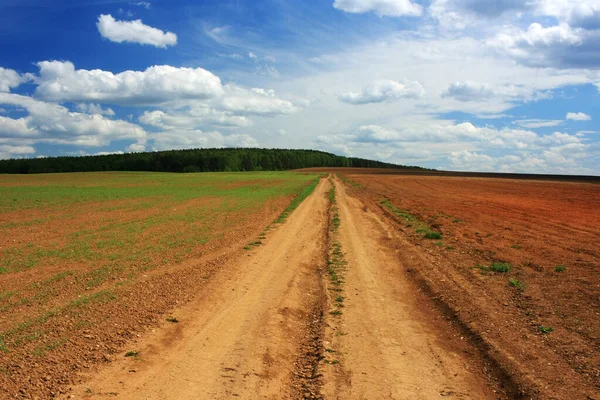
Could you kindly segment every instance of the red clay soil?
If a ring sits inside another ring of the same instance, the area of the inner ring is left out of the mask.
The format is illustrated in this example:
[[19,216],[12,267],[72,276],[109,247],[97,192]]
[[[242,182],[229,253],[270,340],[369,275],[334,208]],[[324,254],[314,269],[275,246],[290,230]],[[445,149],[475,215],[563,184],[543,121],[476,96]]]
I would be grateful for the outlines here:
[[[395,223],[403,238],[396,243],[399,256],[408,272],[469,334],[471,338],[499,368],[501,374],[518,388],[515,396],[526,398],[581,399],[600,399],[600,184],[521,180],[422,176],[351,174],[345,171],[344,177],[355,183],[349,192],[365,201]],[[443,240],[426,240],[408,221],[381,204],[386,198],[397,209],[407,211],[443,235]],[[502,273],[485,270],[494,262],[511,263],[511,272]],[[556,270],[561,266],[567,268],[562,273]]]

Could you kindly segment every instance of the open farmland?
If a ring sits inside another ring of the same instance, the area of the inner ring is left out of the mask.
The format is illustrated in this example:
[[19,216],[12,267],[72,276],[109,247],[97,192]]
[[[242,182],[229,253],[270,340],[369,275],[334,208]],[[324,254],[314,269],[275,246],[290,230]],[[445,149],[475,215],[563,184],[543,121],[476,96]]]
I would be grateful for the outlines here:
[[[106,360],[122,344],[135,335],[135,330],[149,323],[160,313],[187,299],[212,272],[213,266],[240,250],[278,217],[301,190],[316,179],[316,175],[273,173],[168,174],[163,173],[80,173],[50,175],[0,176],[0,351],[0,393],[37,392],[44,397],[70,382],[75,372],[88,368],[91,363]],[[106,346],[90,345],[90,338],[100,339]]]
[[500,368],[524,392],[538,398],[597,398],[600,390],[600,185],[589,183],[441,176],[395,175],[372,175],[368,170],[358,173],[342,169],[336,171],[346,179],[354,194],[373,207],[377,205],[401,232],[402,240],[394,244],[399,252],[399,264],[411,270],[410,276],[443,305],[498,364]]
[[443,397],[471,399],[597,399],[600,391],[599,373],[600,301],[598,243],[600,228],[600,185],[589,183],[390,174],[373,174],[372,170],[337,169],[327,178],[317,176],[328,170],[311,170],[312,174],[290,173],[187,174],[114,173],[3,177],[2,189],[11,195],[2,197],[2,340],[0,386],[9,397],[205,399],[222,398],[430,399]]

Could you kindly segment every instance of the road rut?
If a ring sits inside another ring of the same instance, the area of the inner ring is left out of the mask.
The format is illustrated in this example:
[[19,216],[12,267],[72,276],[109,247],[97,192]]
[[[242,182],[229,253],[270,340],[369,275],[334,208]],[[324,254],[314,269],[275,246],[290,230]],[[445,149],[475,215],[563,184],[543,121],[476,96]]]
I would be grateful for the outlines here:
[[266,243],[249,252],[248,257],[216,276],[195,302],[177,311],[179,323],[165,326],[138,343],[139,356],[116,361],[90,381],[74,389],[71,394],[78,398],[83,397],[112,395],[122,399],[228,399],[232,398],[275,399],[298,397],[300,393],[296,365],[302,365],[303,347],[311,320],[324,297],[318,269],[324,266],[326,235],[328,221],[327,180],[321,180],[314,193],[301,204],[282,226],[278,227],[269,234]]
[[[448,345],[431,319],[423,316],[416,290],[404,273],[407,267],[400,264],[393,243],[396,234],[377,213],[371,211],[359,200],[348,195],[342,182],[334,178],[341,224],[337,232],[330,231],[330,208],[327,194],[331,186],[330,180],[322,179],[316,189],[283,224],[270,232],[265,243],[217,273],[203,288],[197,299],[173,313],[181,321],[177,324],[165,324],[130,346],[140,352],[137,357],[121,357],[69,393],[76,398],[102,398],[110,395],[122,399],[288,399],[311,398],[340,399],[494,399],[498,397],[465,356]],[[342,315],[327,314],[324,268],[331,239],[334,234],[347,262],[342,293],[345,298]]]
[[492,399],[497,398],[484,380],[473,371],[466,358],[442,345],[439,339],[441,333],[423,319],[414,288],[405,276],[406,266],[400,265],[397,255],[390,244],[395,234],[376,213],[370,212],[362,202],[347,195],[343,184],[336,178],[335,183],[340,216],[339,241],[347,262],[344,279],[344,307],[338,323],[339,328],[329,334],[327,339],[334,344],[340,363],[327,370],[324,391],[327,399],[434,399],[439,398],[470,399]]

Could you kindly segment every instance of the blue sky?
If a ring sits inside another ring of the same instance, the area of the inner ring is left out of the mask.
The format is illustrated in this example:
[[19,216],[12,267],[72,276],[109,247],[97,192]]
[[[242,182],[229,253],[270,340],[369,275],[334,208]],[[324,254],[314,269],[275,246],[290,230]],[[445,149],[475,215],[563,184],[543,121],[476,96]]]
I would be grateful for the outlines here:
[[0,158],[76,155],[202,147],[252,147],[309,148],[403,164],[458,170],[584,174],[600,175],[600,0],[485,1],[481,0],[308,0],[224,1],[160,0],[151,1],[85,0],[0,0]]

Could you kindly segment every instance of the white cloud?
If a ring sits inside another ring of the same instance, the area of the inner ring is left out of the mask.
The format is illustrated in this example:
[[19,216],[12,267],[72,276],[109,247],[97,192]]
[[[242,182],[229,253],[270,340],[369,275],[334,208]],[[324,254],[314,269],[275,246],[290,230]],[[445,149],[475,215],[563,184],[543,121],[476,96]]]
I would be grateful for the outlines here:
[[534,119],[527,119],[523,120],[517,120],[513,122],[520,126],[531,129],[535,128],[550,127],[554,127],[562,124],[563,120],[554,120]]
[[9,92],[11,89],[16,87],[27,80],[14,70],[4,68],[0,67],[0,92]]
[[130,4],[142,7],[146,9],[150,9],[151,7],[151,3],[146,1],[137,1],[139,2],[134,2],[130,3]]
[[[28,125],[28,120],[25,118],[14,119],[2,116],[0,116],[0,138],[17,138],[32,137],[37,136],[36,130]],[[2,94],[0,94],[0,102],[2,97],[1,98]]]
[[476,117],[480,119],[495,119],[508,118],[512,118],[512,115],[506,114],[476,114]]
[[588,121],[592,119],[591,116],[588,115],[584,113],[580,112],[576,113],[571,112],[567,113],[566,118],[567,120],[584,121]]
[[356,104],[360,104],[377,103],[396,100],[404,98],[413,99],[423,97],[426,92],[422,85],[416,81],[403,80],[399,82],[391,80],[377,80],[366,86],[359,92],[348,92],[340,94],[340,100],[347,103]]
[[457,170],[519,172],[558,173],[589,173],[590,169],[582,165],[590,155],[591,147],[583,142],[578,136],[557,132],[547,135],[540,135],[528,130],[504,128],[478,127],[470,123],[436,123],[432,121],[428,123],[406,123],[405,127],[391,128],[374,125],[364,125],[347,133],[335,135],[322,135],[315,141],[320,148],[353,156],[361,156],[377,154],[384,156],[387,161],[406,164],[413,160],[420,162],[430,162],[435,160],[440,168]]
[[478,101],[492,97],[495,93],[487,84],[468,81],[464,81],[460,82],[455,82],[451,83],[447,90],[442,93],[442,97],[445,98],[450,97],[460,101]]
[[544,0],[536,2],[535,14],[556,17],[560,21],[564,21],[575,27],[581,27],[587,29],[596,29],[600,28],[600,1],[596,0]]
[[71,112],[65,107],[52,103],[45,103],[26,96],[4,93],[0,93],[0,104],[5,104],[22,107],[28,111],[28,116],[16,120],[0,116],[0,138],[5,138],[17,140],[29,139],[41,142],[95,147],[107,145],[114,140],[130,139],[145,144],[147,134],[141,127],[125,121],[108,119],[98,114],[91,115],[82,113]]
[[224,26],[216,27],[209,30],[205,30],[205,33],[215,41],[221,44],[227,44],[228,41],[233,29],[231,26],[226,25]]
[[115,112],[110,108],[105,108],[107,109],[102,108],[101,106],[97,104],[92,104],[80,103],[76,105],[77,110],[83,113],[93,114],[97,114],[109,116],[114,116]]
[[217,131],[208,132],[197,130],[176,130],[172,131],[167,131],[156,133],[151,133],[149,137],[153,144],[152,145],[153,150],[187,149],[190,148],[208,148],[239,147],[258,147],[258,142],[251,136],[243,134],[224,135]]
[[207,108],[195,107],[188,110],[180,112],[167,113],[159,110],[151,111],[147,111],[138,119],[141,123],[158,127],[165,129],[195,129],[208,126],[229,127],[246,127],[252,124],[247,117],[234,115],[230,112],[225,112]]
[[503,56],[507,56],[524,65],[535,67],[551,67],[564,69],[569,68],[600,68],[600,52],[597,45],[600,39],[600,31],[590,31],[580,28],[574,28],[565,23],[549,27],[545,27],[538,23],[532,23],[526,31],[516,28],[509,29],[497,35],[487,42],[488,46]]
[[8,145],[0,143],[0,159],[7,159],[20,157],[32,155],[36,152],[34,147],[26,145]]
[[373,12],[380,16],[391,16],[395,17],[404,16],[419,16],[422,14],[423,10],[422,6],[409,0],[335,0],[333,4],[334,8],[350,13],[362,13]]
[[238,86],[229,84],[225,86],[226,93],[218,106],[218,108],[241,115],[254,115],[271,116],[289,114],[297,110],[297,107],[290,101],[278,98],[273,90],[267,90],[260,88],[255,88],[248,90]]
[[142,20],[126,21],[117,21],[110,15],[99,15],[97,27],[102,36],[110,41],[120,43],[127,42],[143,44],[163,48],[177,44],[177,35],[171,32],[163,32],[162,30],[143,24]]
[[207,99],[223,95],[224,91],[219,77],[201,68],[180,68],[164,65],[150,67],[144,71],[126,71],[116,74],[108,71],[98,70],[76,70],[72,62],[50,61],[39,62],[40,76],[37,80],[38,86],[34,95],[42,99],[51,101],[94,102],[133,105],[159,104],[178,100]]

